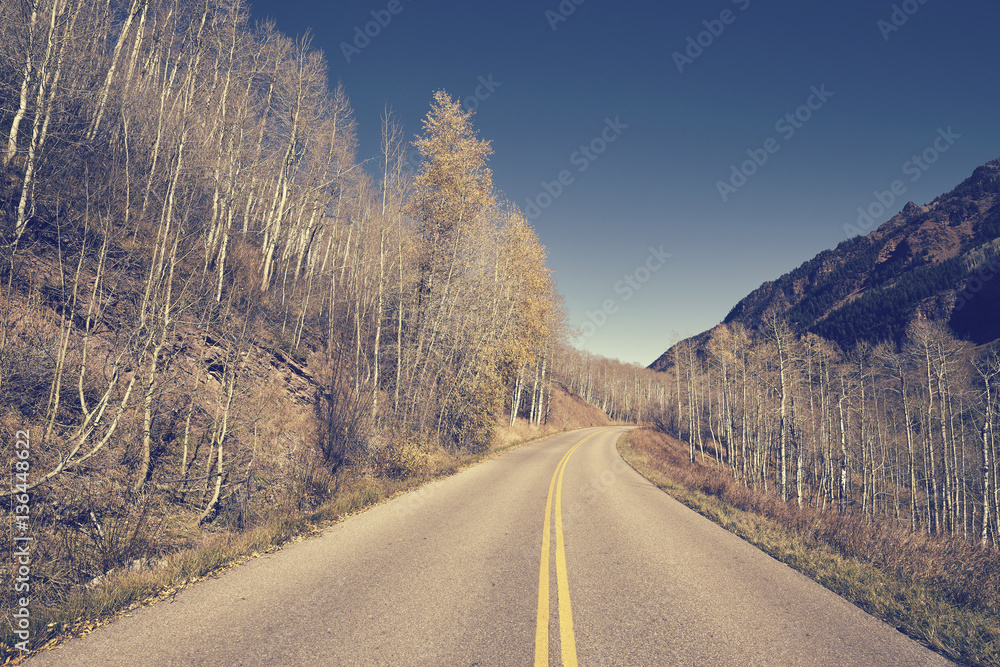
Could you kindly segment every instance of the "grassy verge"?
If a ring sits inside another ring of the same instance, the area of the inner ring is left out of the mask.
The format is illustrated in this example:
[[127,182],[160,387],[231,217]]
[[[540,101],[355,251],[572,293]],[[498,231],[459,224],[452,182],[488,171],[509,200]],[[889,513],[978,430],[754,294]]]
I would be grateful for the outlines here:
[[[417,467],[393,478],[364,474],[342,475],[329,498],[315,510],[301,513],[286,511],[242,533],[206,533],[199,538],[197,545],[162,558],[153,567],[115,572],[105,576],[90,586],[77,588],[57,606],[31,606],[31,642],[34,652],[50,648],[72,637],[86,635],[137,608],[147,606],[176,595],[178,591],[204,579],[216,576],[246,561],[277,550],[287,543],[307,539],[333,524],[370,507],[417,488],[436,479],[448,476],[520,446],[558,432],[559,428],[530,426],[519,422],[514,428],[501,429],[494,448],[471,454],[454,454],[439,450],[425,454]],[[0,658],[2,666],[18,664],[29,655],[14,648],[17,639],[8,623],[0,632]]]
[[[771,496],[748,497],[755,493],[716,471],[687,461],[686,445],[659,433],[645,430],[632,432],[618,442],[621,454],[640,474],[684,504],[728,530],[949,659],[966,664],[1000,666],[1000,638],[995,581],[1000,560],[996,553],[966,546],[958,564],[954,546],[887,530],[879,533],[884,544],[858,544],[859,539],[875,542],[869,523],[857,518],[824,517],[816,510],[791,510]],[[993,586],[984,590],[967,590],[974,586]],[[867,550],[869,557],[859,557],[860,550]],[[754,507],[752,512],[737,505]]]
[[[288,542],[300,540],[343,518],[385,499],[389,493],[404,491],[406,485],[359,477],[345,481],[331,499],[314,511],[297,516],[278,516],[245,532],[205,534],[196,546],[165,557],[150,568],[122,571],[107,575],[92,585],[74,590],[59,606],[31,608],[31,645],[36,651],[49,648],[72,636],[83,636],[136,608],[146,606],[177,594],[179,590],[227,570],[250,559],[276,550]],[[8,626],[0,637],[0,650],[6,664],[17,664],[28,655],[14,649],[15,638]]]

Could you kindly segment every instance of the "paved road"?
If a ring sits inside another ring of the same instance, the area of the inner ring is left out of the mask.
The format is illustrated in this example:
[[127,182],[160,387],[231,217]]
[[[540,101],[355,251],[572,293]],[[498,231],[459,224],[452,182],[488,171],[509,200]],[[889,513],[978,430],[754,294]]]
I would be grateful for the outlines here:
[[162,602],[31,660],[28,665],[125,665],[540,665],[935,665],[948,663],[860,610],[684,507],[648,483],[624,463],[614,447],[622,427],[561,434],[519,449],[336,524],[317,538],[297,543],[181,592],[174,602]]

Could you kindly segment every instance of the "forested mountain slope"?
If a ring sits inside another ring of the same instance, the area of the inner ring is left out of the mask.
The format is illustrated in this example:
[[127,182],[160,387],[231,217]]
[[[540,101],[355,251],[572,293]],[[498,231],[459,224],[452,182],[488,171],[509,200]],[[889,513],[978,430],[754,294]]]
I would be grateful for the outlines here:
[[[850,238],[831,250],[824,251],[791,272],[760,286],[737,304],[723,320],[728,324],[739,323],[756,331],[774,315],[783,315],[798,331],[815,333],[850,349],[858,341],[902,340],[906,327],[918,311],[928,319],[946,321],[957,335],[981,344],[1000,338],[1000,281],[994,281],[1000,249],[1000,159],[981,166],[953,190],[922,207],[910,202],[901,212],[867,235]],[[859,210],[859,225],[844,226],[849,233],[861,230],[867,220]],[[650,367],[661,368],[668,362],[666,353]]]

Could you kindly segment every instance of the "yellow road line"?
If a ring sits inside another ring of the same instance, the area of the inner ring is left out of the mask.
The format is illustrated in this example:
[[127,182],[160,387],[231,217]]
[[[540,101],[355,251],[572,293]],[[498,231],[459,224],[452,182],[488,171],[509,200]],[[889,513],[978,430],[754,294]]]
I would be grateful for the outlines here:
[[[556,483],[556,474],[554,474],[550,483],[547,500],[543,529],[538,596],[538,607],[536,621],[535,656],[535,667],[548,667],[549,650],[548,641],[549,609],[549,591],[550,587],[549,564],[551,522],[550,520],[553,495]],[[557,472],[565,459],[565,455],[557,468]]]
[[[559,472],[559,476],[556,493],[555,519],[556,539],[556,564],[562,661],[564,667],[577,667],[577,659],[568,581],[561,510],[561,497],[563,477],[569,458],[567,455],[566,461]],[[570,455],[580,446],[581,442],[570,451]]]
[[577,667],[577,659],[568,581],[561,511],[561,497],[563,477],[569,459],[581,445],[599,432],[599,431],[584,438],[570,449],[559,462],[550,483],[544,517],[539,579],[538,606],[536,621],[535,654],[535,667],[549,667],[549,639],[548,635],[550,611],[549,599],[550,589],[551,515],[555,496],[556,564],[561,655],[563,667]]

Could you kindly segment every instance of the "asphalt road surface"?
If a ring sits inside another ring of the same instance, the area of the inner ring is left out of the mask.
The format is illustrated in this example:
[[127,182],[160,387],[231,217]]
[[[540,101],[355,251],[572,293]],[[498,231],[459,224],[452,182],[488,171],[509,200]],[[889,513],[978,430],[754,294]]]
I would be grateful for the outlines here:
[[29,665],[122,665],[448,665],[948,665],[944,659],[674,501],[628,467],[616,452],[615,442],[626,429],[616,427],[564,433],[518,449],[345,520],[318,536],[246,563],[221,576],[182,591],[175,598],[138,611],[94,633],[32,658]]

